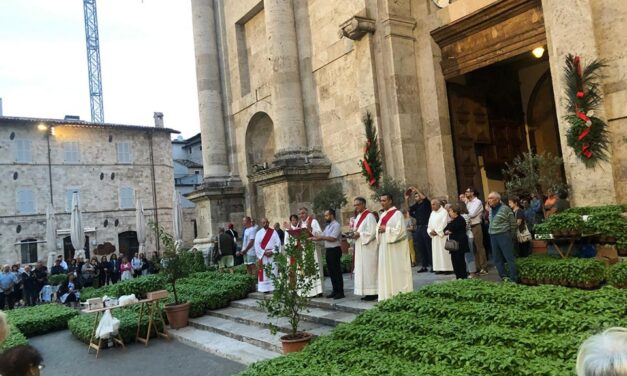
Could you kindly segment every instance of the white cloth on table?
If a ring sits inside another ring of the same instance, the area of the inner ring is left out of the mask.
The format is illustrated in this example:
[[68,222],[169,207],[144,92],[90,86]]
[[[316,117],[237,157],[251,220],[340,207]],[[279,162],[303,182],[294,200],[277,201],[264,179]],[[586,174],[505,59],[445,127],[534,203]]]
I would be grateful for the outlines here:
[[377,231],[376,235],[379,245],[378,274],[378,300],[381,301],[389,298],[401,292],[409,292],[413,291],[413,282],[410,257],[408,251],[408,243],[406,231],[405,221],[401,212],[393,207],[381,214],[378,224],[380,226],[387,213],[392,210],[396,210],[386,225],[385,232],[381,233]]
[[[261,269],[258,272],[258,292],[270,292],[274,290],[274,286],[270,277],[266,272],[264,266],[268,264],[273,264],[273,269],[276,273],[276,265],[274,265],[272,256],[265,256],[266,251],[278,252],[281,246],[280,238],[277,232],[273,229],[269,228],[268,229],[262,228],[256,232],[255,236],[254,249],[258,262],[261,261],[262,266],[257,266]],[[264,247],[260,246],[263,240],[267,231],[272,231],[270,238]]]
[[[449,252],[444,249],[447,237],[444,233],[444,229],[447,225],[448,221],[448,213],[444,208],[440,207],[437,211],[432,211],[428,222],[427,231],[432,240],[432,255],[433,269],[434,271],[443,272],[453,271],[452,261]],[[431,235],[432,230],[436,232],[435,236]]]
[[377,281],[379,256],[378,253],[378,246],[376,238],[377,234],[377,222],[373,214],[369,212],[363,212],[358,215],[355,222],[355,227],[362,216],[366,215],[364,220],[359,224],[359,228],[355,228],[354,231],[359,233],[359,238],[354,241],[354,291],[355,295],[374,295],[378,294]]

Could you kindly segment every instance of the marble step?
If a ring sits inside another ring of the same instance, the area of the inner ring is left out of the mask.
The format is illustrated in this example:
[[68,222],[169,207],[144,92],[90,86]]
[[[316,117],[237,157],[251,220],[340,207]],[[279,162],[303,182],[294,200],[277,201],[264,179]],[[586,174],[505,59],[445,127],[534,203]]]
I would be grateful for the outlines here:
[[[326,309],[324,308],[310,307],[307,312],[303,312],[301,315],[303,321],[316,323],[334,327],[340,324],[351,322],[356,318],[357,314],[350,312]],[[230,306],[236,308],[258,311],[262,311],[262,308],[258,304],[258,299],[251,298],[247,298],[231,302]]]
[[[376,301],[369,302],[361,300],[361,296],[357,296],[345,289],[346,298],[337,300],[322,297],[318,298],[314,298],[310,300],[310,306],[324,309],[348,312],[358,314],[372,308],[376,305]],[[249,298],[258,299],[267,299],[271,297],[271,294],[266,294],[257,292],[253,292],[248,295]]]
[[256,362],[274,358],[282,355],[278,352],[272,351],[264,349],[249,343],[240,341],[217,333],[199,329],[191,326],[176,330],[168,329],[168,334],[179,341],[185,344],[218,356],[230,359],[237,362],[248,366]]
[[[278,328],[278,332],[289,333],[291,328],[288,320],[284,318],[276,319],[269,319],[266,313],[255,310],[231,307],[209,311],[208,310],[207,315],[237,322],[243,324],[259,328],[264,328],[269,329],[271,324]],[[315,337],[328,334],[332,331],[333,327],[313,322],[301,321],[299,324],[299,330],[307,332],[311,334]]]

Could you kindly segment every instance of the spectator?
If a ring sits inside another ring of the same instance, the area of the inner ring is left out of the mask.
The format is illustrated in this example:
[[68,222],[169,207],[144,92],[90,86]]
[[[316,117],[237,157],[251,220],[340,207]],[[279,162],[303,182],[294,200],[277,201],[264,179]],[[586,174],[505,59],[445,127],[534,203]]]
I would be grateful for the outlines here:
[[487,256],[483,241],[484,235],[482,226],[483,210],[483,204],[476,194],[476,189],[472,187],[468,187],[465,192],[467,201],[466,204],[470,218],[471,230],[473,234],[473,239],[474,241],[473,248],[477,265],[477,269],[479,269],[479,274],[483,275],[487,274]]
[[99,266],[99,282],[100,286],[104,286],[108,284],[110,280],[110,264],[105,255],[104,257],[104,254],[101,258]]
[[[512,210],[501,202],[501,195],[497,192],[491,192],[488,196],[488,204],[490,207],[490,212],[489,216],[490,220],[489,231],[494,259],[500,277],[504,280],[510,280],[517,283],[518,278],[515,260],[513,238],[515,237],[516,223]],[[509,275],[506,276],[503,262],[507,262]]]
[[22,274],[23,270],[21,269],[19,264],[15,264],[11,267],[11,271],[14,275],[17,281],[14,287],[13,292],[13,299],[15,306],[21,306],[21,301],[23,297],[23,293]]
[[61,264],[61,260],[60,259],[56,259],[55,261],[55,265],[51,267],[51,275],[64,274],[65,274],[65,271],[60,264]]
[[78,306],[80,295],[79,288],[80,290],[80,285],[74,273],[69,273],[66,280],[62,283],[59,289],[60,301],[65,304],[74,307]]
[[[518,231],[523,232],[527,226],[523,209],[521,208],[520,199],[516,197],[513,197],[508,200],[508,206],[512,209],[516,222]],[[525,257],[529,256],[530,252],[530,242],[519,242],[517,238],[516,242],[518,251],[518,257]]]
[[233,273],[234,260],[235,248],[235,242],[233,238],[229,233],[228,235],[222,227],[219,230],[218,242],[218,246],[221,253],[221,256],[218,262],[218,266],[221,273],[226,268],[228,268],[229,272]]
[[83,263],[83,264],[80,270],[81,270],[82,279],[81,280],[81,284],[86,287],[89,287],[93,286],[94,282],[95,271],[94,267],[91,262],[91,261]]
[[451,220],[444,229],[444,232],[450,240],[454,240],[458,242],[459,248],[457,251],[449,251],[454,272],[456,276],[456,279],[466,279],[468,275],[467,272],[465,258],[465,253],[469,252],[468,239],[466,233],[467,227],[466,220],[460,215],[461,210],[458,204],[450,204],[448,211],[449,216]]
[[13,309],[15,304],[14,297],[14,288],[17,283],[17,279],[14,273],[12,273],[9,264],[3,266],[2,270],[0,273],[0,310],[4,310],[6,305],[9,309]]
[[470,218],[467,208],[466,203],[465,205],[466,200],[458,202],[460,210],[460,214],[465,220],[467,225],[466,229],[466,233],[468,240],[468,245],[469,251],[464,254],[466,264],[466,268],[470,278],[477,278],[477,271],[474,253],[473,246],[474,248],[474,237],[471,229]]
[[130,279],[134,278],[133,277],[132,271],[133,269],[131,264],[126,257],[123,257],[120,266],[121,275],[121,279],[122,281]]
[[78,280],[82,282],[84,281],[82,273],[83,269],[84,269],[85,263],[84,259],[81,257],[80,256],[77,260],[77,266],[76,275]]
[[416,219],[409,215],[409,212],[404,208],[402,212],[405,220],[406,228],[406,234],[408,241],[409,252],[411,264],[412,267],[416,266],[416,254],[414,245],[413,240],[413,235],[416,230]]
[[120,266],[120,262],[118,259],[117,255],[115,253],[111,254],[109,261],[111,282],[113,284],[117,283],[120,279],[121,273]]
[[37,283],[36,276],[32,269],[30,265],[27,265],[21,275],[22,284],[23,288],[23,294],[24,302],[26,306],[32,306],[36,305],[38,292],[37,287]]
[[283,230],[281,228],[279,223],[277,222],[273,225],[274,229],[280,237],[281,245],[284,245],[284,240],[285,234]]
[[135,252],[134,256],[131,261],[131,264],[133,273],[133,277],[137,277],[142,274],[141,273],[142,267],[141,269],[142,263],[142,262],[138,252]]
[[627,329],[619,327],[606,329],[603,333],[590,337],[580,346],[577,358],[576,367],[577,376],[623,376],[627,375]]
[[[421,273],[429,271],[433,271],[432,266],[432,240],[427,231],[429,219],[432,211],[430,201],[424,194],[413,187],[409,187],[404,194],[405,201],[405,205],[408,209],[409,215],[415,219],[415,228],[413,234],[413,243],[415,256],[420,259],[422,267],[416,272]],[[409,199],[413,193],[415,201],[413,205],[409,206]],[[378,219],[377,215],[374,216]]]
[[73,259],[70,260],[70,263],[67,270],[67,273],[76,273],[78,268],[78,264],[77,260],[73,258]]
[[37,293],[41,292],[42,288],[46,285],[48,284],[48,272],[47,268],[43,263],[41,260],[37,262],[34,272],[36,280],[36,289]]
[[60,262],[61,267],[66,271],[68,270],[68,266],[66,262],[63,258],[63,255],[58,255],[57,258]]
[[562,212],[570,207],[570,203],[567,199],[568,195],[567,192],[558,193],[560,192],[550,191],[549,196],[544,203],[545,215],[544,213],[546,219],[554,214]]
[[141,267],[141,275],[143,276],[148,275],[149,269],[149,262],[144,253],[140,253]]
[[44,368],[42,356],[35,348],[29,345],[20,345],[12,348],[0,355],[0,374],[4,376],[40,376],[40,370]]

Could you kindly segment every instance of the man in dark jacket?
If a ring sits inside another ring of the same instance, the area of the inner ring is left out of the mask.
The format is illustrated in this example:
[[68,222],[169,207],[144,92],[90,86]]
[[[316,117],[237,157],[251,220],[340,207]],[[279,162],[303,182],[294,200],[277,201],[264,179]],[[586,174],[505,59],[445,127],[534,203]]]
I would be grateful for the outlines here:
[[36,289],[37,285],[37,281],[35,273],[32,270],[30,265],[26,265],[23,272],[21,274],[21,278],[23,286],[23,298],[26,306],[34,306],[36,303],[38,290]]
[[219,231],[218,242],[218,248],[220,252],[221,256],[218,262],[219,270],[222,272],[226,268],[228,268],[230,273],[233,273],[234,260],[235,248],[235,242],[233,238],[230,234],[226,234],[224,229],[220,227]]
[[65,274],[65,270],[61,265],[61,261],[60,259],[56,259],[55,261],[55,265],[51,267],[51,275],[61,274]]

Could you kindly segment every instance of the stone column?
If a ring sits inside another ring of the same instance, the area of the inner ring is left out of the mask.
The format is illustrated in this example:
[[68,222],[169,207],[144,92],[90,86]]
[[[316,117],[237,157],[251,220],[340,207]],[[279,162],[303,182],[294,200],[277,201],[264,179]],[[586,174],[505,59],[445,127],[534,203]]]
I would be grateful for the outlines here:
[[584,64],[599,56],[594,30],[595,28],[590,4],[592,0],[566,0],[560,1],[542,0],[547,38],[550,67],[552,77],[561,144],[565,170],[568,182],[571,186],[571,202],[577,206],[611,204],[616,202],[616,194],[612,164],[607,162],[601,162],[595,169],[587,168],[582,162],[578,160],[572,148],[567,145],[566,134],[570,124],[563,119],[565,112],[565,108],[563,104],[563,94],[565,90],[565,85],[562,78],[565,57],[568,53],[577,54],[581,57]]
[[272,106],[276,151],[275,158],[280,159],[287,159],[304,153],[307,148],[307,139],[304,125],[303,104],[299,68],[299,60],[292,0],[264,0],[264,10],[268,48],[272,66],[272,76],[270,81]]
[[220,76],[216,32],[216,17],[213,5],[214,0],[192,0],[192,14],[196,67],[199,110],[204,174],[205,180],[220,180],[229,175],[229,170],[227,156]]

